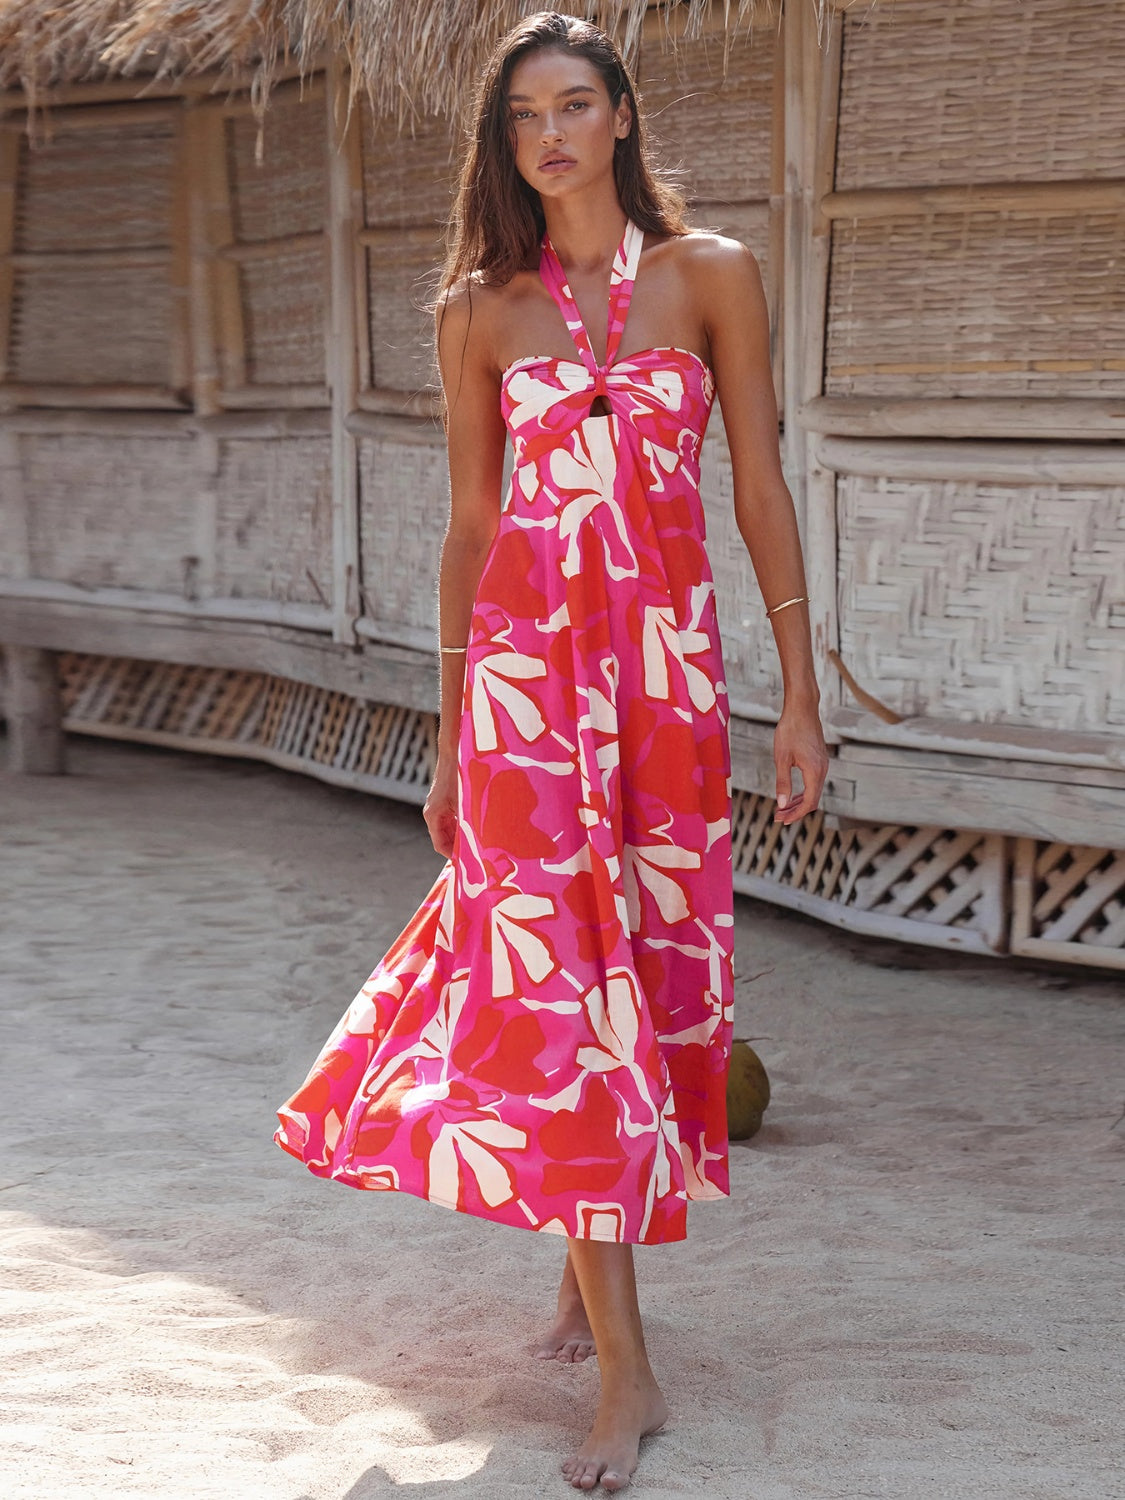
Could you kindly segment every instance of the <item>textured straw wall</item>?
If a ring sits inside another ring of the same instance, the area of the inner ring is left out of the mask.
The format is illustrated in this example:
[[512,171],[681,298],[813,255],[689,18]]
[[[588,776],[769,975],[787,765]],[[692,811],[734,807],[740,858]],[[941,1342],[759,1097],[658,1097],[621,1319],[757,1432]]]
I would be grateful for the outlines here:
[[[65,126],[33,149],[22,148],[16,195],[15,248],[17,254],[52,255],[68,251],[167,251],[170,245],[173,133],[170,125],[151,124],[66,133]],[[12,313],[11,378],[30,383],[89,384],[104,382],[167,384],[171,296],[166,266],[146,263],[127,268],[43,263],[17,270]]]
[[973,485],[846,476],[838,480],[841,651],[860,680],[877,683],[878,695],[901,712],[980,722],[1028,723],[1044,729],[1125,729],[1125,487]]
[[[1119,395],[1125,393],[1125,277],[1122,273],[1125,211],[1062,211],[1045,202],[1017,210],[925,211],[864,220],[838,220],[833,227],[826,388],[832,395]],[[847,18],[844,35],[836,189],[1049,182],[1125,177],[1125,25],[1104,0],[978,0],[953,6],[942,0],[902,0]]]
[[[324,228],[326,130],[323,104],[318,100],[302,101],[277,100],[267,113],[261,144],[261,163],[257,159],[259,122],[248,116],[238,116],[226,122],[226,141],[233,228],[237,244],[258,245],[296,235],[321,232]],[[247,378],[250,385],[315,384],[325,379],[324,316],[325,255],[322,246],[291,252],[281,249],[265,258],[245,261],[240,268]]]
[[217,489],[215,592],[221,596],[323,603],[331,597],[331,483],[328,438],[308,437],[234,440],[222,443]]
[[144,589],[182,595],[196,549],[195,514],[198,484],[194,467],[194,444],[188,439],[42,435],[24,435],[20,440],[24,493],[33,499],[25,511],[31,576],[87,586]]

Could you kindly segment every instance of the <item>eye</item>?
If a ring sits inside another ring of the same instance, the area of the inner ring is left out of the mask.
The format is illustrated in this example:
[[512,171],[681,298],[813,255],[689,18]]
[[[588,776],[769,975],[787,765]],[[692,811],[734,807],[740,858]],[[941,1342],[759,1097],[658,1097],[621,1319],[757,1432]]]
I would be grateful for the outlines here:
[[527,110],[517,110],[512,112],[512,118],[517,121],[530,116],[531,111]]
[[579,100],[572,100],[567,107],[569,109],[575,109],[583,110],[588,107],[587,101]]

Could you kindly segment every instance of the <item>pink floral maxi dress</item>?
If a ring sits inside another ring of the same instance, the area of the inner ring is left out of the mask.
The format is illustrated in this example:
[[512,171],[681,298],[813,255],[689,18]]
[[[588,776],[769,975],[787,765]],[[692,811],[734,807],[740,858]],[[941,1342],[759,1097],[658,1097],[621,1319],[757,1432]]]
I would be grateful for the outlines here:
[[[646,1244],[684,1238],[687,1202],[729,1193],[725,1093],[731,1026],[733,920],[728,710],[699,483],[699,455],[714,396],[713,374],[691,351],[653,347],[616,361],[644,236],[630,221],[612,267],[606,364],[598,365],[559,260],[545,237],[539,267],[576,343],[579,358],[522,357],[503,372],[502,403],[515,465],[471,615],[459,743],[458,830],[454,852],[414,916],[339,1021],[301,1088],[280,1110],[276,1141],[316,1173],[364,1189],[399,1189],[495,1222],[583,1238]],[[596,396],[604,396],[609,414],[590,415]]]

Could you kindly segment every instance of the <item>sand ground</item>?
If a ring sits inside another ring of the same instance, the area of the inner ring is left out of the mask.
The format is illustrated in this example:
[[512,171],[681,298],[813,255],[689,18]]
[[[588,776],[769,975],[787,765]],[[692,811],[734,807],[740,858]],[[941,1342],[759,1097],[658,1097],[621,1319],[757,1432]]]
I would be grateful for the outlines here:
[[[479,1222],[401,1195],[362,1193],[314,1178],[272,1144],[273,1114],[437,872],[418,812],[258,766],[77,741],[67,779],[0,779],[3,1162],[0,1492],[8,1500],[142,1496],[149,1500],[356,1500],[392,1494],[488,1500],[574,1494],[555,1470],[593,1412],[596,1366],[541,1365],[527,1353],[552,1301],[564,1242]],[[1125,1494],[1121,1328],[1122,1209],[1125,989],[1120,977],[995,963],[866,940],[740,898],[737,917],[739,1034],[757,1037],[776,1096],[758,1139],[733,1148],[733,1199],[692,1208],[687,1242],[637,1252],[651,1351],[674,1410],[667,1432],[645,1444],[635,1493],[740,1500],[930,1500],[1108,1500]]]

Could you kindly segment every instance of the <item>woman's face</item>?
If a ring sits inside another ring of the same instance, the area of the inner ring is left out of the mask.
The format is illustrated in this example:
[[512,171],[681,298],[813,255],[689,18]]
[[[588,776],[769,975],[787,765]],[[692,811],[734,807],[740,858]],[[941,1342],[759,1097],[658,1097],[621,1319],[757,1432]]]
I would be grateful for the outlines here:
[[615,111],[599,71],[587,59],[556,48],[542,48],[521,59],[510,75],[507,101],[519,175],[544,198],[563,196],[583,189],[612,168],[616,140],[627,135],[631,127],[630,107],[624,95]]

